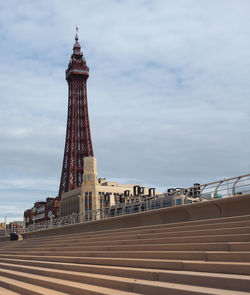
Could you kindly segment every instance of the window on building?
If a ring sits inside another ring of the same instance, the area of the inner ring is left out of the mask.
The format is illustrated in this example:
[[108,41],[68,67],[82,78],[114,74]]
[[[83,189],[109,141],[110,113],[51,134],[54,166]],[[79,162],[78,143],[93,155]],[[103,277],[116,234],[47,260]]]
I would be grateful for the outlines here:
[[89,192],[89,210],[92,210],[92,192]]
[[89,220],[92,220],[92,215],[93,217],[92,210],[92,192],[89,192]]
[[100,194],[100,209],[102,209],[103,203],[103,198],[101,194],[102,193],[98,193]]
[[89,211],[88,210],[88,192],[85,192],[85,212]]
[[182,205],[182,199],[176,199],[176,205]]

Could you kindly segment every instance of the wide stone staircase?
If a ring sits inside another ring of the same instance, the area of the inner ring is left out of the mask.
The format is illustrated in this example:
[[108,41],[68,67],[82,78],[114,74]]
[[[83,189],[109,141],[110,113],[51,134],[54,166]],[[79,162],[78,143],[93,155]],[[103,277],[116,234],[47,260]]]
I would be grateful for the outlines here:
[[164,295],[223,294],[241,295],[250,293],[250,215],[230,217],[135,227],[130,227],[110,230],[32,238],[16,241],[0,241],[0,294],[56,295],[71,294],[86,294],[91,295],[104,294],[108,295],[143,294]]

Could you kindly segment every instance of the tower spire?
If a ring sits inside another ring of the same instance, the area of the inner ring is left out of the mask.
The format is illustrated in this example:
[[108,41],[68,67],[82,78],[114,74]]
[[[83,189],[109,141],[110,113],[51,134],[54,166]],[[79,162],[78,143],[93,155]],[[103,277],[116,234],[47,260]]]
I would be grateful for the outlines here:
[[78,33],[78,28],[76,25],[76,29],[75,42],[73,48],[73,56],[72,54],[71,58],[80,59],[82,59],[80,58],[84,55],[83,54],[81,51],[81,46],[79,42],[77,41],[79,40]]

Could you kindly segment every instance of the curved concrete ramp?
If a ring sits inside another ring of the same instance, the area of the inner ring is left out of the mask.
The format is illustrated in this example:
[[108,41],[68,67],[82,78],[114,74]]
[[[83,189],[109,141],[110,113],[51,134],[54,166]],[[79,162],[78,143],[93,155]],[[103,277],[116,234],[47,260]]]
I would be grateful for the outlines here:
[[[125,294],[179,295],[216,294],[231,295],[250,294],[250,207],[246,208],[239,214],[240,205],[235,206],[235,216],[229,201],[220,200],[224,205],[214,205],[207,203],[210,211],[214,207],[220,216],[208,219],[207,214],[205,219],[198,218],[192,221],[191,212],[195,211],[195,206],[191,205],[186,209],[188,221],[154,224],[154,223],[142,226],[136,226],[132,222],[117,228],[102,230],[98,227],[92,232],[90,223],[86,231],[81,231],[74,233],[68,234],[69,226],[64,235],[59,229],[58,235],[47,235],[41,232],[39,236],[26,235],[23,241],[2,241],[0,245],[0,294],[46,294],[50,295],[77,294],[110,294],[114,295]],[[250,199],[242,198],[235,200],[246,207]],[[150,213],[146,212],[145,217],[150,218]],[[169,220],[167,217],[160,220]],[[142,215],[138,216],[142,221]]]

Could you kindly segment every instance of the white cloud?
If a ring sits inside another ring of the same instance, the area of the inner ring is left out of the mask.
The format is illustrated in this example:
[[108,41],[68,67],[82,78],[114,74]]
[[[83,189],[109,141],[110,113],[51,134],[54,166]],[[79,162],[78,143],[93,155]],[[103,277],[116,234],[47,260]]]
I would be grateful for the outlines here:
[[[74,25],[78,23],[80,40],[90,71],[88,86],[89,109],[94,149],[100,176],[115,179],[131,180],[163,188],[170,186],[188,186],[195,182],[203,183],[226,177],[247,173],[250,168],[249,160],[250,99],[249,70],[250,66],[249,35],[250,23],[248,13],[250,6],[249,1],[159,1],[106,1],[74,1],[74,5],[65,1],[10,1],[0,2],[1,17],[0,22],[0,162],[0,201],[10,195],[13,214],[31,206],[38,199],[43,199],[49,194],[56,194],[59,184],[64,146],[67,104],[67,85],[64,72],[71,54],[74,38]],[[4,215],[4,208],[0,209],[0,216]],[[8,191],[3,193],[5,186]]]

